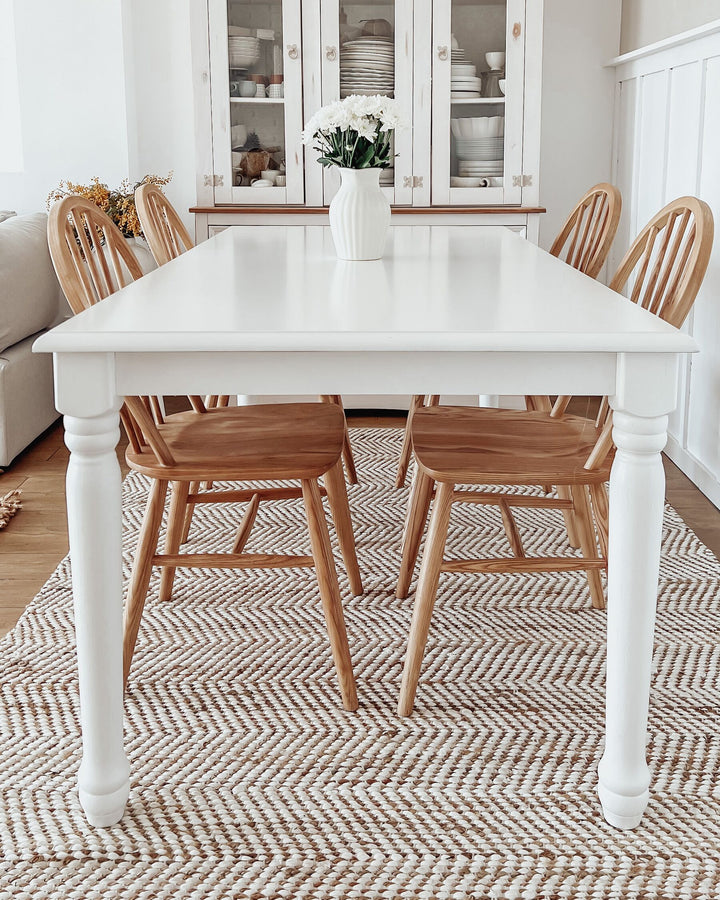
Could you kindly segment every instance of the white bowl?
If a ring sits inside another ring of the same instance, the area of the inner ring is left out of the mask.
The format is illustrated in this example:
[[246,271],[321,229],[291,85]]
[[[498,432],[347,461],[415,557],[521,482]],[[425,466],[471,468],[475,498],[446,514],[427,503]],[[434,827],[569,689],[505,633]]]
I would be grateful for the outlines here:
[[503,95],[505,95],[505,91],[506,79],[499,79],[498,81],[498,85]]
[[235,53],[231,51],[229,55],[229,64],[231,68],[246,69],[254,65],[259,59],[259,53],[251,53],[241,52]]
[[504,116],[486,116],[484,117],[468,117],[451,119],[451,129],[454,137],[473,140],[502,137],[504,133]]
[[251,187],[256,188],[261,188],[274,187],[273,182],[263,179],[259,179],[252,183]]
[[488,65],[491,69],[497,70],[501,70],[504,68],[506,55],[505,52],[496,51],[494,52],[489,52],[485,54],[485,58]]

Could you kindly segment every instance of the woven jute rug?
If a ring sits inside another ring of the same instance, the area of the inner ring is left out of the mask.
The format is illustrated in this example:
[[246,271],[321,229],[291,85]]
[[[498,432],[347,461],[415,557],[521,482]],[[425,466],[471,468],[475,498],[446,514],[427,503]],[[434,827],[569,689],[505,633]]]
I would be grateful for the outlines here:
[[[651,801],[640,828],[623,834],[604,823],[596,793],[596,770],[603,746],[605,615],[592,610],[583,576],[443,576],[415,713],[401,720],[395,712],[412,602],[393,599],[406,492],[391,487],[402,434],[389,429],[352,432],[361,483],[350,490],[365,594],[351,600],[344,575],[341,583],[361,705],[357,714],[342,711],[312,569],[277,572],[178,572],[174,601],[160,604],[154,576],[126,701],[126,742],[133,773],[127,814],[119,825],[102,831],[87,826],[75,793],[80,744],[69,565],[63,562],[1,647],[0,897],[14,900],[112,898],[662,898],[720,898],[720,693],[718,689],[720,564],[670,508],[666,515],[648,750],[653,776]],[[263,507],[247,548],[309,552],[300,506],[292,501]],[[451,528],[449,553],[507,552],[497,514],[489,508],[458,507]],[[230,548],[241,509],[199,509],[190,535],[196,549]],[[531,512],[521,517],[531,550],[565,551],[561,519]],[[146,497],[147,482],[132,474],[124,485],[127,575]]]

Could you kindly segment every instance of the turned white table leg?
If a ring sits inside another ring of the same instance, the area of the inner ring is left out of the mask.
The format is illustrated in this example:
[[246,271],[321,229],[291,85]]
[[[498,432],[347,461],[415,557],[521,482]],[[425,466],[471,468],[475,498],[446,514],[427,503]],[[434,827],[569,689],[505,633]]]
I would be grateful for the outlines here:
[[122,817],[129,792],[129,765],[123,746],[122,625],[121,500],[121,477],[115,451],[119,436],[117,407],[103,414],[89,418],[65,417],[66,443],[71,452],[67,474],[67,504],[78,660],[83,755],[78,777],[80,802],[91,825],[103,827],[114,824]]
[[613,437],[618,450],[611,470],[607,631],[606,743],[599,769],[599,794],[606,820],[613,826],[628,829],[638,825],[648,803],[650,776],[646,760],[646,738],[663,512],[665,477],[660,453],[666,442],[667,416],[644,418],[615,411]]

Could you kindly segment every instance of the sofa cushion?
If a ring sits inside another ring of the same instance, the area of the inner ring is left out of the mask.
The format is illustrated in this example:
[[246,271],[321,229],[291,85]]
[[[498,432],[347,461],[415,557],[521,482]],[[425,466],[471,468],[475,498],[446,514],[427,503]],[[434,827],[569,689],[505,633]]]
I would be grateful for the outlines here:
[[52,265],[47,242],[47,216],[42,212],[27,215],[12,217],[0,223],[0,352],[29,336],[53,324],[58,316],[59,285]]

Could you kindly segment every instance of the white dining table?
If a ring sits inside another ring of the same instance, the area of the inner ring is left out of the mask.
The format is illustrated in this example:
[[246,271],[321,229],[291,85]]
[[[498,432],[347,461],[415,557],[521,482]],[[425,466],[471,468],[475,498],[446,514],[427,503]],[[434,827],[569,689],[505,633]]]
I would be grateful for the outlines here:
[[338,261],[327,226],[254,226],[230,228],[37,339],[34,350],[54,353],[57,409],[63,414],[69,455],[67,501],[78,660],[83,754],[78,776],[80,801],[91,825],[108,826],[121,820],[129,793],[130,771],[123,741],[121,514],[121,476],[115,450],[119,437],[119,411],[123,395],[156,394],[486,394],[495,395],[555,394],[608,395],[614,412],[615,457],[611,473],[607,631],[606,739],[599,770],[599,797],[606,820],[621,829],[637,826],[648,804],[650,776],[646,760],[646,735],[664,496],[663,450],[669,413],[676,405],[679,355],[697,350],[694,340],[502,227],[425,225],[391,227],[383,260],[366,262]]

